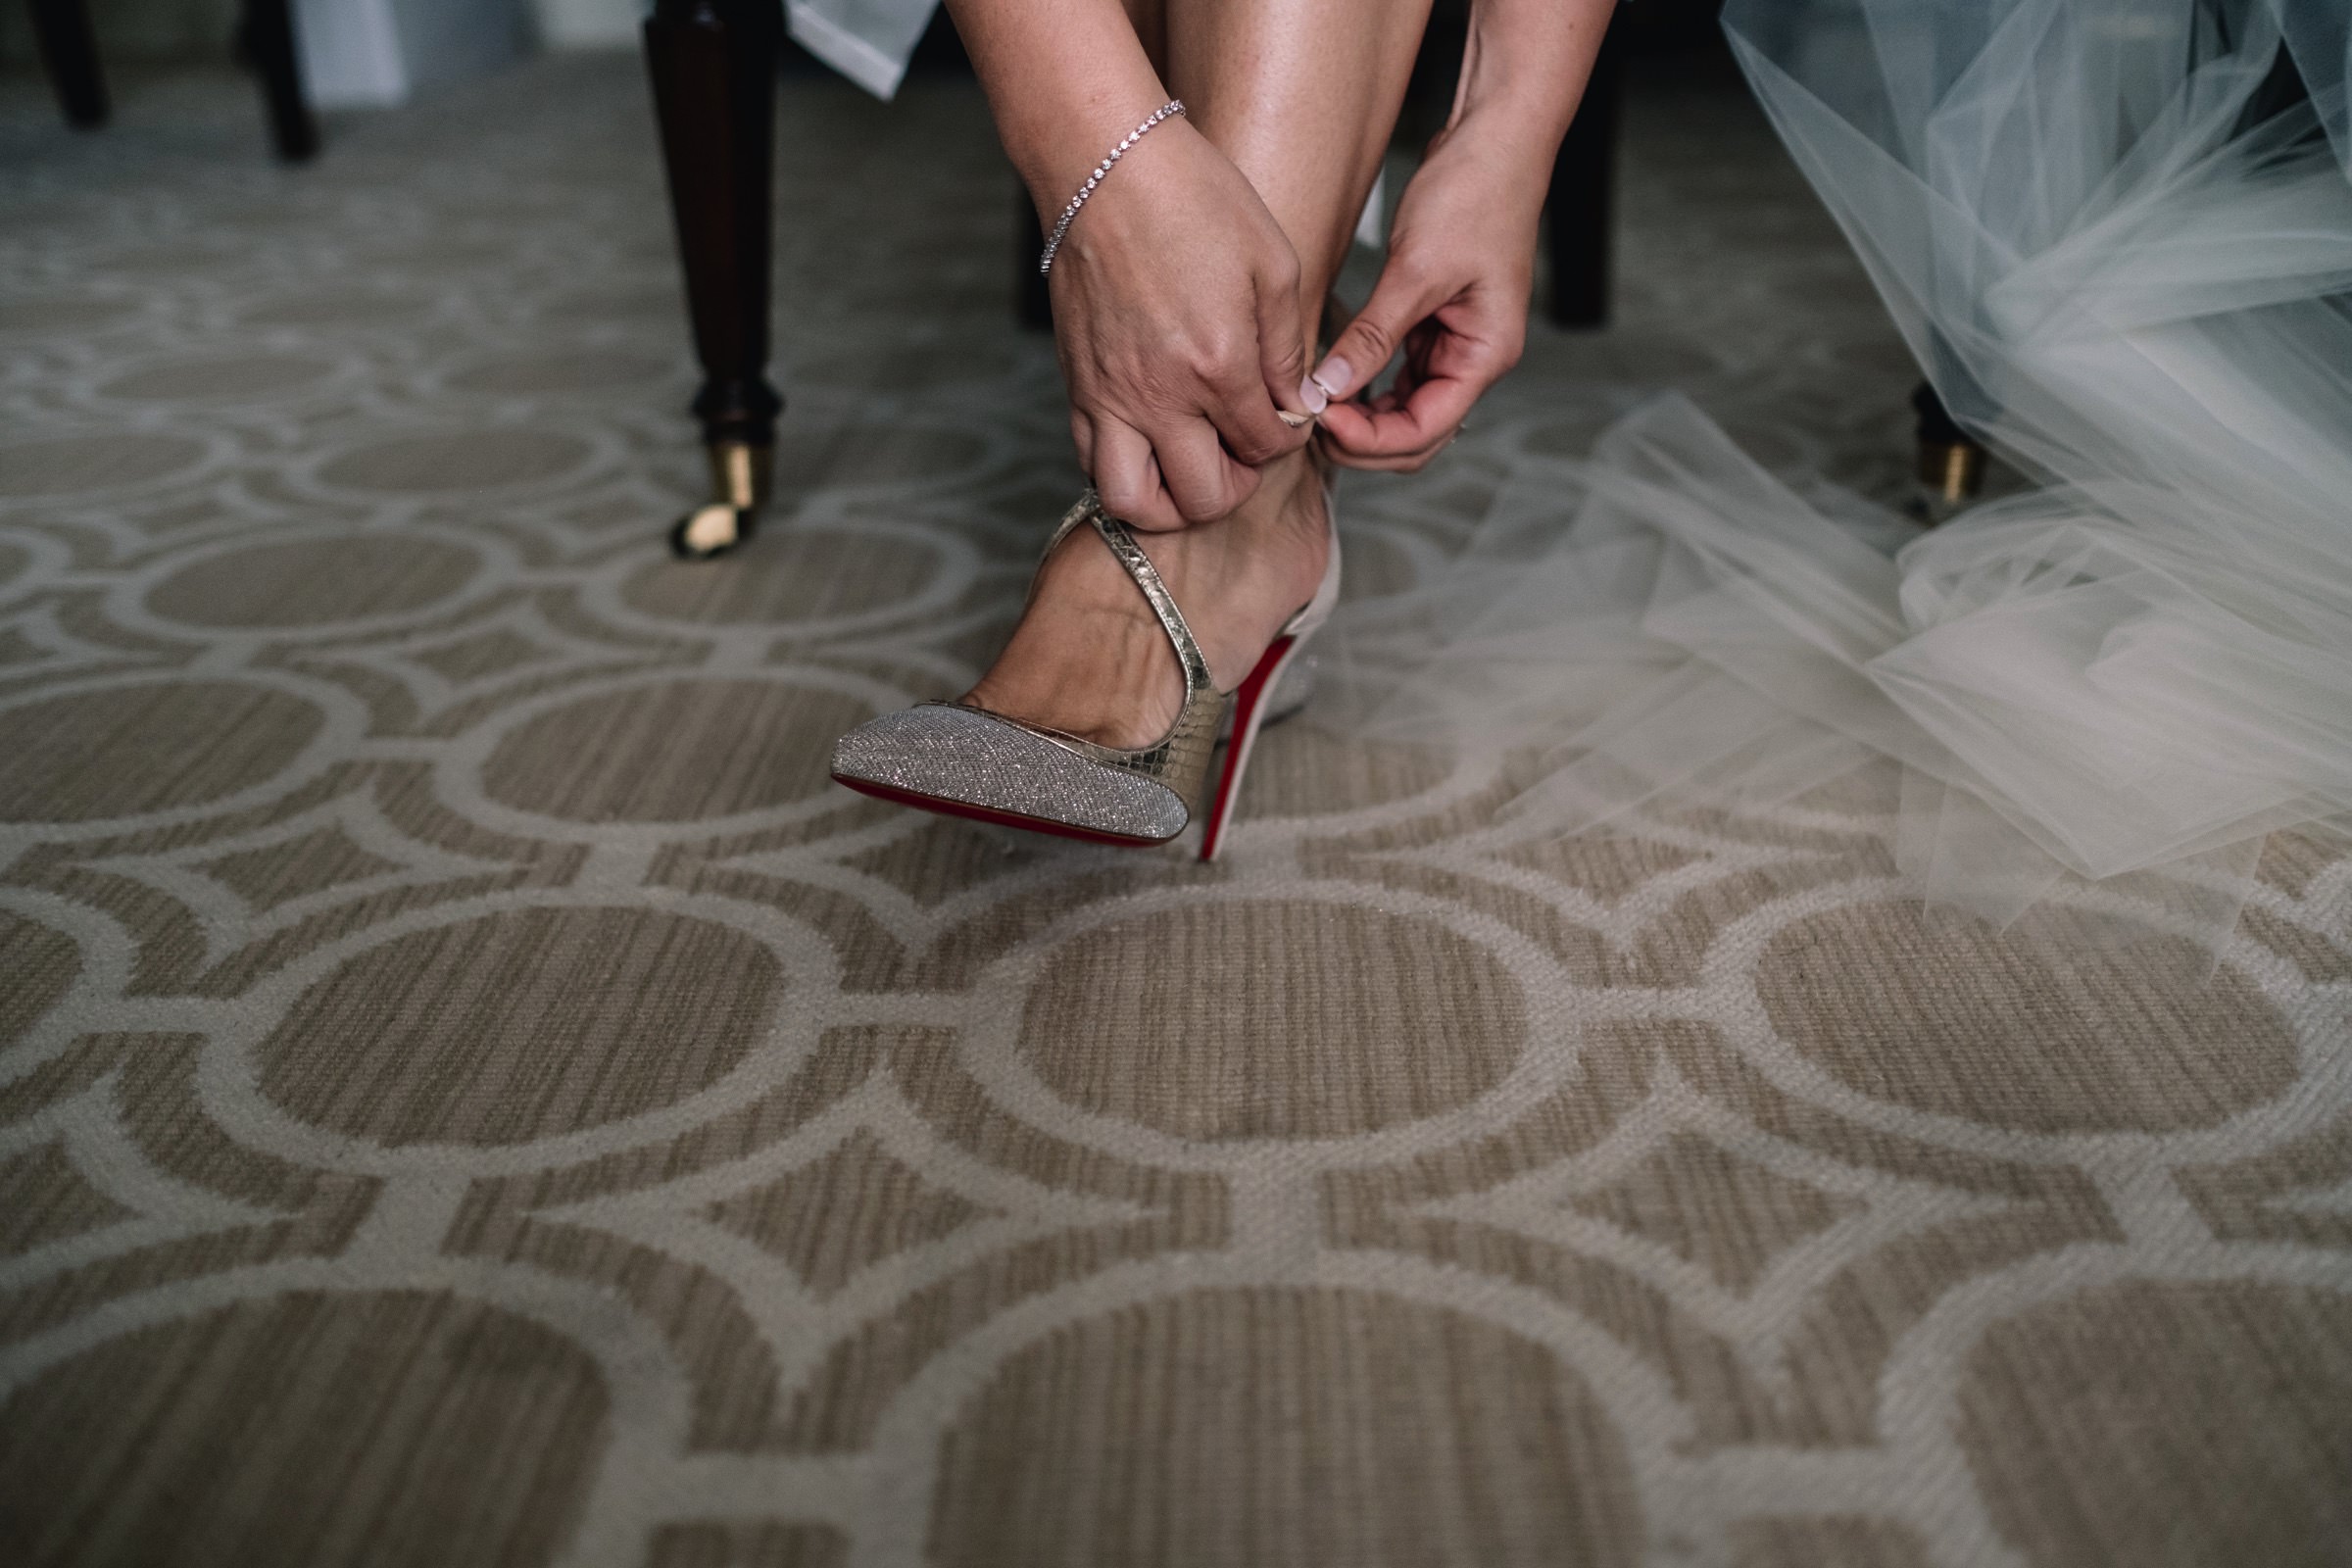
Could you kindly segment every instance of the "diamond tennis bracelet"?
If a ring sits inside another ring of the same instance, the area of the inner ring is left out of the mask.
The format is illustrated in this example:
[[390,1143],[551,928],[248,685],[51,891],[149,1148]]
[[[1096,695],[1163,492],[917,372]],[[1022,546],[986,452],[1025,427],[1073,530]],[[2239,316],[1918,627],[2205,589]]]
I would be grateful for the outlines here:
[[1172,99],[1132,130],[1089,175],[1081,188],[1062,211],[1044,248],[1040,262],[1040,276],[1049,275],[1056,253],[1073,219],[1110,170],[1136,142],[1165,120],[1187,113],[1181,100]]

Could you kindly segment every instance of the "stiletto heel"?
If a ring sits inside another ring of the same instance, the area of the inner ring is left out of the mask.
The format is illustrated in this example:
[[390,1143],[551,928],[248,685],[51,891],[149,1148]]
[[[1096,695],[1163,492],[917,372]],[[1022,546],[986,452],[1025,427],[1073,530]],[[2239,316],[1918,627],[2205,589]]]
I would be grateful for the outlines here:
[[1265,700],[1298,643],[1295,637],[1284,636],[1269,647],[1252,673],[1233,695],[1232,732],[1203,833],[1200,858],[1204,861],[1215,860],[1225,829],[1238,801],[1239,785],[1254,746],[1267,706]]
[[1306,642],[1328,617],[1337,600],[1341,571],[1340,553],[1332,492],[1327,483],[1323,490],[1329,544],[1325,574],[1312,601],[1293,617],[1261,657],[1255,669],[1233,694],[1229,742],[1204,828],[1200,859],[1213,862],[1223,845],[1225,831],[1237,807],[1241,784],[1262,725],[1287,713],[1275,705],[1291,671],[1302,664]]
[[1202,859],[1214,858],[1251,751],[1287,670],[1337,601],[1340,566],[1335,531],[1322,583],[1311,600],[1287,621],[1246,681],[1230,696],[1216,693],[1202,653],[1160,577],[1125,523],[1107,514],[1090,489],[1061,520],[1047,548],[1048,557],[1077,526],[1092,524],[1152,609],[1177,655],[1185,685],[1183,703],[1167,734],[1148,748],[1112,748],[963,704],[932,702],[871,720],[841,737],[833,749],[832,777],[849,789],[921,809],[1121,847],[1148,847],[1170,842],[1200,814],[1218,735],[1231,712],[1231,738],[1203,839]]

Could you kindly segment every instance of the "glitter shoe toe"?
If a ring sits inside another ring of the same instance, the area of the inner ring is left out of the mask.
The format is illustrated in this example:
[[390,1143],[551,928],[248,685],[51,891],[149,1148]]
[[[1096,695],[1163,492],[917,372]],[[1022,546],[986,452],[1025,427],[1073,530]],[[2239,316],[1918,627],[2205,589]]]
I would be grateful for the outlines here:
[[935,811],[1121,845],[1156,845],[1178,836],[1190,822],[1190,803],[1165,783],[1133,769],[1104,765],[1083,755],[1087,744],[974,708],[949,703],[928,703],[875,718],[840,738],[833,753],[832,777],[854,790]]

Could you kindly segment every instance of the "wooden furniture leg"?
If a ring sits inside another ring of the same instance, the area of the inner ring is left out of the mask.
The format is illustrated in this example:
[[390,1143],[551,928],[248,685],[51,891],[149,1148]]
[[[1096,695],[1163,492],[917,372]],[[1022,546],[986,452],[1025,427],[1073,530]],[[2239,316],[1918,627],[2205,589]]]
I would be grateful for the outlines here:
[[723,553],[748,538],[770,486],[776,422],[784,402],[766,377],[769,339],[774,96],[782,25],[779,0],[658,0],[644,35],[696,350],[706,378],[694,405],[709,451],[715,496],[676,524],[669,537],[678,555],[697,560]]
[[84,0],[29,0],[30,16],[38,46],[68,124],[86,129],[105,123],[109,113],[109,102],[98,59],[94,35]]
[[244,0],[238,28],[243,53],[261,79],[271,137],[277,155],[287,163],[309,162],[320,148],[317,123],[302,86],[290,0]]
[[1608,320],[1613,220],[1613,178],[1620,115],[1621,45],[1614,29],[1604,41],[1586,91],[1556,160],[1549,188],[1545,220],[1551,264],[1550,320],[1561,327],[1598,327]]

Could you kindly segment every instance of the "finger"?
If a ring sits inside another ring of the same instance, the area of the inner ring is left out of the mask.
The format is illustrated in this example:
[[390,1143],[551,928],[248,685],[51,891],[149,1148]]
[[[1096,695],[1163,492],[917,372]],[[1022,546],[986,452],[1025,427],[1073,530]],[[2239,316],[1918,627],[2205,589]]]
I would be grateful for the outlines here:
[[1204,419],[1180,419],[1149,431],[1164,482],[1182,523],[1211,522],[1228,514],[1253,493],[1260,479],[1256,468],[1236,461],[1220,442],[1216,428]]
[[[1265,271],[1256,280],[1256,306],[1260,373],[1266,393],[1278,408],[1294,416],[1312,416],[1321,413],[1329,396],[1307,376],[1307,345],[1301,329],[1300,270],[1295,254],[1285,248],[1282,266]],[[1306,425],[1285,420],[1294,430],[1304,431]]]
[[1091,474],[1096,470],[1095,452],[1095,427],[1091,416],[1083,410],[1072,406],[1070,413],[1070,426],[1080,471]]
[[1324,424],[1333,442],[1344,450],[1363,456],[1392,456],[1430,449],[1452,433],[1473,407],[1483,385],[1460,377],[1439,376],[1419,383],[1399,405],[1387,409],[1360,406],[1335,407],[1324,416]]
[[1339,335],[1310,377],[1333,403],[1348,398],[1369,384],[1396,354],[1408,332],[1444,302],[1417,276],[1407,273],[1394,258],[1381,274],[1370,299]]
[[1416,472],[1434,461],[1459,439],[1462,432],[1458,429],[1428,448],[1400,454],[1368,456],[1346,453],[1327,441],[1325,447],[1328,461],[1335,466],[1361,471]]
[[1425,466],[1454,443],[1461,433],[1458,429],[1427,446],[1406,451],[1366,454],[1347,452],[1334,445],[1327,448],[1329,462],[1338,466],[1367,471],[1416,471]]
[[1104,509],[1114,516],[1146,530],[1165,530],[1183,527],[1185,521],[1165,487],[1152,442],[1138,430],[1107,415],[1095,416],[1095,465],[1091,474]]
[[1326,445],[1336,461],[1352,467],[1405,461],[1419,466],[1453,438],[1484,386],[1484,382],[1441,375],[1419,383],[1396,408],[1336,404],[1323,416]]
[[1217,372],[1207,385],[1208,405],[1202,413],[1235,460],[1252,469],[1303,446],[1311,435],[1311,415],[1288,413],[1271,399],[1254,366],[1233,365]]
[[1333,453],[1329,460],[1333,467],[1368,472],[1411,473],[1419,471],[1435,461],[1454,444],[1455,436],[1427,451],[1392,457],[1365,458]]

